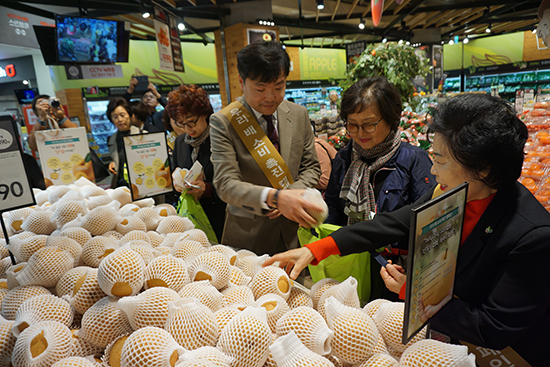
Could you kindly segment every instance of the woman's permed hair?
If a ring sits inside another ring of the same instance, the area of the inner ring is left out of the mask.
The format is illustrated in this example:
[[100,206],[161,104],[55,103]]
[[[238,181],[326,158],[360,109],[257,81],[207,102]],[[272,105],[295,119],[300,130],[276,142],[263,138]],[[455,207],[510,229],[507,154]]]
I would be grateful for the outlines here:
[[130,118],[133,114],[132,110],[128,101],[120,96],[109,101],[109,103],[107,107],[107,111],[106,113],[108,118],[112,123],[111,115],[116,108],[120,106],[122,106],[127,112],[130,116]]
[[527,127],[516,115],[514,110],[509,103],[499,98],[478,94],[456,96],[439,106],[430,125],[430,131],[439,134],[444,140],[452,156],[467,170],[476,178],[492,188],[497,189],[515,182],[520,177],[524,158],[524,148],[528,135]]
[[178,89],[171,92],[168,97],[168,104],[166,107],[167,114],[175,120],[176,120],[182,116],[190,115],[201,116],[206,116],[208,122],[210,115],[214,112],[210,102],[209,97],[205,90],[199,86],[192,84],[188,85],[181,85]]
[[359,80],[344,92],[341,103],[340,116],[345,122],[349,114],[360,113],[371,106],[379,114],[392,130],[397,130],[400,121],[402,109],[401,99],[398,90],[384,77],[379,76],[375,77],[369,77]]

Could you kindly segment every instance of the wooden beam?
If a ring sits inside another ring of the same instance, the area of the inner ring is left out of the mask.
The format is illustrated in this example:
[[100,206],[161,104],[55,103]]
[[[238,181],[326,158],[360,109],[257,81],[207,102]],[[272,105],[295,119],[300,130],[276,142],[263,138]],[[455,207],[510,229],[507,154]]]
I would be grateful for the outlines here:
[[346,19],[349,19],[350,17],[353,12],[353,11],[357,5],[359,1],[360,0],[354,0],[354,1],[346,17]]
[[166,3],[172,7],[175,8],[177,7],[176,4],[175,0],[162,0]]
[[211,1],[215,6],[216,4],[216,0],[211,0]]
[[459,23],[460,25],[461,26],[462,26],[471,22],[483,16],[485,14],[482,12],[478,12],[480,13],[475,14]]
[[[187,0],[188,2],[195,6],[197,6],[196,0]],[[234,0],[235,2],[237,1],[235,0]]]
[[366,8],[366,10],[362,13],[362,17],[364,17],[369,13],[371,9],[371,5],[370,0]]
[[455,10],[450,10],[443,12],[429,20],[423,27],[424,29],[434,24],[440,20],[446,17],[454,11]]
[[334,36],[331,43],[330,47],[333,47],[334,44],[336,39],[336,36]]
[[447,16],[436,23],[435,26],[437,28],[441,27],[441,25],[446,24],[453,18],[460,14],[462,14],[463,9],[458,9],[453,11],[448,15]]
[[324,43],[325,39],[325,37],[323,37],[322,40],[320,47],[323,48]]
[[331,17],[331,21],[335,19],[334,18],[336,14],[341,0],[337,0],[336,4],[335,6]]
[[345,41],[348,36],[346,33],[342,39],[340,46],[341,47],[343,46]]
[[395,15],[405,7],[411,0],[403,0],[403,2],[396,7],[393,12],[394,16]]
[[134,32],[136,31],[131,30],[130,32],[130,36],[131,34],[132,36],[146,40],[147,38],[148,37],[140,33]]
[[386,0],[384,4],[383,11],[384,13],[392,3],[393,0]]
[[291,38],[292,40],[291,35],[291,34],[288,28],[288,26],[285,26],[289,41]]
[[433,17],[433,13],[419,13],[419,14],[415,16],[409,21],[405,23],[408,28],[411,29],[413,28],[420,23],[424,21],[432,15]]
[[480,8],[474,8],[470,10],[461,16],[454,19],[449,23],[452,24],[458,24],[463,20],[468,18],[473,15],[475,15],[479,13],[483,14],[483,12],[484,8],[482,7]]
[[140,17],[135,17],[131,15],[120,15],[120,17],[125,19],[133,23],[135,23],[143,25],[147,27],[153,28],[154,26],[153,22],[152,21],[148,21],[144,18]]

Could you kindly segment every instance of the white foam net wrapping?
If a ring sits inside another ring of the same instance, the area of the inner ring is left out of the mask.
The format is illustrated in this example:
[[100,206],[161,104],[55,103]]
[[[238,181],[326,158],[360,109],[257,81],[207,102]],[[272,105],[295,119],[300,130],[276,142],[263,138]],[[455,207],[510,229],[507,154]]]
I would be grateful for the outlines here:
[[293,286],[290,291],[290,294],[287,300],[288,305],[292,309],[304,306],[313,308],[313,301],[307,292],[300,288]]
[[67,326],[55,321],[43,321],[32,325],[23,331],[19,336],[14,347],[11,361],[14,367],[45,366],[49,366],[62,359],[68,357],[71,351],[72,341],[72,335],[70,330]]
[[154,208],[141,208],[133,215],[143,221],[146,226],[147,231],[152,231],[156,230],[162,218]]
[[302,344],[300,340],[292,330],[290,333],[277,339],[270,348],[273,357],[276,362],[278,367],[307,367],[311,366],[328,367],[333,367],[333,364],[328,360],[320,355],[313,352]]
[[156,257],[153,247],[147,241],[137,240],[132,240],[123,246],[128,247],[141,256],[146,266]]
[[89,360],[85,358],[81,357],[67,357],[53,364],[52,367],[95,367],[95,364]]
[[150,239],[148,235],[143,231],[139,230],[135,230],[127,233],[119,239],[121,244],[125,244],[131,241],[138,240],[145,241],[149,243],[150,243]]
[[64,236],[75,240],[76,241],[82,246],[84,246],[92,237],[90,233],[86,230],[84,228],[76,227],[71,227],[64,229],[60,232],[59,236]]
[[5,221],[6,227],[10,228],[15,233],[22,231],[21,226],[23,222],[33,211],[32,209],[28,208],[22,208],[20,209],[13,210],[9,212],[8,211],[8,215]]
[[406,349],[400,360],[400,366],[407,367],[476,367],[474,354],[468,354],[468,349],[466,346],[449,344],[429,339],[418,341],[418,342]]
[[63,201],[58,204],[54,210],[53,215],[51,219],[57,223],[57,227],[62,228],[66,224],[76,219],[79,215],[84,216],[88,211],[83,201],[70,200],[72,201]]
[[236,265],[238,258],[236,251],[229,247],[230,246],[220,245],[215,245],[211,247],[210,246],[209,251],[212,251],[219,252],[225,255],[229,261],[230,265],[234,267]]
[[215,312],[223,307],[223,296],[215,287],[210,284],[210,282],[205,280],[206,281],[201,281],[193,282],[184,286],[178,293],[181,298],[189,298],[194,297],[209,308],[214,312]]
[[124,205],[120,208],[119,212],[122,217],[126,217],[135,215],[140,208],[140,207],[132,203]]
[[325,301],[332,296],[345,305],[354,308],[360,308],[360,301],[358,297],[357,290],[357,281],[354,277],[350,277],[341,283],[325,290],[319,299],[317,306],[317,310],[326,320]]
[[104,234],[104,233],[115,229],[116,226],[120,219],[120,216],[118,212],[118,206],[120,205],[117,201],[116,205],[107,205],[98,207],[92,210],[84,216],[83,220],[82,227],[83,228],[89,231],[92,236],[96,236]]
[[19,286],[10,290],[3,299],[2,304],[2,315],[5,319],[10,320],[15,320],[17,310],[22,303],[28,299],[38,295],[42,295],[51,294],[51,292],[45,288],[41,286]]
[[9,366],[11,357],[17,338],[11,333],[11,329],[15,321],[10,321],[0,316],[0,366]]
[[86,275],[87,271],[92,268],[85,266],[80,266],[74,268],[70,270],[61,277],[57,284],[55,288],[55,294],[59,297],[66,295],[72,295],[74,288],[76,284],[82,277]]
[[267,319],[265,309],[261,308],[248,307],[232,319],[221,332],[217,346],[226,354],[235,359],[232,366],[239,367],[261,367],[266,361],[269,354],[269,347],[272,342],[272,333],[267,323]]
[[98,284],[98,269],[92,268],[88,268],[85,274],[80,277],[75,284],[69,297],[70,303],[77,312],[82,315],[92,306],[106,295]]
[[81,257],[82,262],[87,265],[91,267],[97,268],[100,264],[103,259],[107,256],[113,252],[119,247],[117,243],[114,239],[107,237],[101,236],[97,236],[90,239],[83,247]]
[[237,286],[248,285],[250,282],[252,278],[245,275],[243,271],[239,268],[235,266],[231,266],[230,268],[231,272],[229,283]]
[[313,188],[306,188],[302,196],[307,201],[318,206],[323,210],[319,211],[315,211],[311,209],[306,209],[307,213],[316,220],[316,224],[313,227],[315,228],[324,223],[328,215],[329,210],[327,205],[323,198],[321,193],[317,190]]
[[229,261],[226,256],[218,252],[205,252],[196,257],[192,262],[188,269],[190,278],[193,281],[208,280],[218,290],[223,288],[228,285],[231,274]]
[[126,217],[122,218],[115,228],[116,231],[121,234],[124,235],[132,231],[146,231],[147,228],[144,222],[139,218],[135,216]]
[[375,353],[368,359],[357,366],[358,367],[395,367],[399,366],[399,362],[394,358],[388,354],[380,353]]
[[85,200],[85,203],[88,210],[92,210],[97,208],[111,204],[114,201],[107,195],[103,195],[101,196],[92,197],[90,198]]
[[170,333],[179,344],[187,350],[194,350],[206,346],[215,346],[218,339],[219,333],[218,324],[213,312],[207,307],[193,298],[184,298],[168,303],[168,317],[164,328]]
[[[172,256],[183,259],[190,265],[197,257],[205,252],[203,245],[196,241],[190,240],[184,240],[182,241],[177,241],[172,245],[171,252]],[[166,241],[164,241],[163,244],[166,245]]]
[[148,231],[147,234],[149,238],[150,242],[153,247],[158,247],[163,242],[164,238],[163,236],[158,233],[154,231]]
[[177,215],[177,213],[176,209],[172,205],[165,203],[163,204],[159,204],[154,207],[154,208],[158,213],[161,217],[166,217],[172,215]]
[[287,313],[290,309],[285,299],[280,296],[276,294],[266,294],[257,299],[254,305],[256,307],[262,307],[266,309],[267,321],[272,333],[276,333],[276,326],[277,322],[283,315]]
[[72,356],[85,357],[93,355],[99,355],[103,352],[104,348],[96,346],[91,343],[85,339],[77,335],[77,329],[71,330],[72,336],[72,346],[70,355]]
[[[222,331],[232,318],[239,314],[242,310],[237,307],[233,306],[230,306],[219,309],[218,311],[214,312],[214,315],[218,323],[219,331],[220,334]],[[245,306],[243,309],[246,308]]]
[[267,266],[258,272],[253,278],[250,285],[256,299],[257,299],[264,295],[271,293],[279,295],[285,300],[289,298],[291,285],[290,284],[290,280],[286,272],[281,268],[273,266]]
[[62,250],[68,251],[72,255],[75,264],[78,263],[82,252],[82,247],[77,241],[67,237],[61,236],[54,236],[52,235],[47,238],[46,243],[46,247],[54,246]]
[[126,313],[133,329],[136,330],[146,326],[164,327],[168,314],[168,303],[180,299],[178,293],[171,289],[163,287],[154,287],[143,292],[138,295],[130,297],[124,297],[119,300],[118,307]]
[[144,327],[131,334],[122,347],[121,362],[121,366],[139,366],[156,367],[175,366],[180,355],[184,353],[184,348],[181,347],[168,332],[163,329],[155,327]]
[[57,224],[51,219],[52,213],[51,211],[41,210],[35,210],[27,217],[21,226],[23,230],[31,232],[37,234],[48,235],[57,229]]
[[196,228],[191,229],[187,230],[181,235],[180,240],[191,240],[196,241],[200,243],[206,248],[210,248],[211,246],[210,242],[206,234],[203,230]]
[[331,352],[331,343],[334,333],[329,328],[322,316],[315,310],[309,307],[302,306],[291,310],[282,316],[278,321],[276,325],[276,334],[280,337],[288,334],[293,331],[303,344],[312,351],[320,355],[325,355]]
[[130,189],[127,187],[120,187],[116,188],[112,191],[107,194],[114,200],[116,200],[121,204],[119,205],[124,206],[131,203],[132,201]]
[[328,289],[336,285],[341,284],[337,280],[329,278],[324,278],[315,283],[311,288],[310,293],[310,297],[313,303],[313,308],[317,309],[319,300],[323,293]]
[[53,204],[62,199],[64,195],[71,191],[71,190],[68,186],[64,186],[63,185],[59,186],[52,186],[48,187],[46,191],[48,192],[48,202],[52,203]]
[[245,275],[252,278],[259,272],[263,269],[262,265],[270,256],[266,254],[259,257],[255,255],[249,256],[239,257],[241,253],[247,254],[247,252],[242,252],[243,250],[237,252],[239,259],[238,259],[237,263],[237,267],[238,267],[243,271]]
[[67,301],[53,295],[40,295],[28,299],[20,305],[16,313],[15,322],[14,326],[12,328],[12,332],[16,337],[29,326],[42,321],[57,321],[68,327],[72,324],[74,316],[74,310]]
[[125,312],[117,306],[118,300],[113,298],[104,297],[86,311],[81,320],[81,328],[77,333],[78,336],[88,341],[95,346],[104,348],[120,336],[129,333],[133,331]]
[[193,223],[188,218],[175,215],[171,215],[162,219],[161,220],[156,230],[158,232],[161,234],[176,233],[181,233],[194,228]]
[[168,255],[163,255],[153,259],[147,266],[145,270],[145,281],[144,285],[146,290],[157,286],[166,287],[178,292],[182,289],[181,288],[190,282],[187,270],[187,265],[185,261],[181,259]]
[[386,299],[378,298],[380,299],[375,299],[366,304],[363,308],[363,311],[367,313],[369,316],[374,317],[374,316],[382,304],[386,303],[390,303],[392,302]]
[[105,258],[100,264],[98,274],[98,282],[102,290],[108,295],[116,297],[121,297],[135,295],[140,291],[143,285],[144,281],[145,263],[140,255],[128,247],[124,247],[116,250]]
[[379,334],[376,325],[370,316],[369,316],[359,308],[355,308],[344,305],[334,297],[329,297],[326,302],[327,324],[334,333],[331,343],[332,353],[344,362],[353,364],[361,362],[372,356],[374,347],[378,344]]
[[74,267],[74,257],[67,251],[61,250],[56,247],[44,247],[33,254],[28,261],[26,266],[22,269],[16,277],[17,282],[21,285],[40,285],[49,288],[55,287],[60,278],[68,271]]
[[250,288],[243,286],[237,286],[231,285],[220,292],[223,294],[223,303],[224,307],[234,305],[238,305],[249,306],[253,305],[255,301],[254,296]]
[[40,249],[45,247],[48,236],[44,235],[36,235],[31,237],[21,238],[16,239],[18,240],[10,242],[10,250],[16,258],[18,262],[27,262],[34,253]]
[[180,357],[178,362],[190,362],[199,360],[202,361],[206,361],[211,362],[213,366],[218,367],[229,367],[230,365],[231,359],[222,352],[218,348],[210,346],[205,346],[194,350],[187,351]]

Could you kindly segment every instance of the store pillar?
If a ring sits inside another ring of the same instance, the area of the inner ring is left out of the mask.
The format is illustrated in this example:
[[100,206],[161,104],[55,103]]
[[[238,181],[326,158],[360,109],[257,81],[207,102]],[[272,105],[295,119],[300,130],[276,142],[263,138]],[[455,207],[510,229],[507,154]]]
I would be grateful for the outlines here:
[[56,96],[59,100],[62,105],[67,106],[68,117],[78,117],[80,122],[80,126],[85,127],[88,133],[91,132],[87,122],[84,107],[85,107],[83,102],[82,93],[80,89],[64,89],[56,92]]

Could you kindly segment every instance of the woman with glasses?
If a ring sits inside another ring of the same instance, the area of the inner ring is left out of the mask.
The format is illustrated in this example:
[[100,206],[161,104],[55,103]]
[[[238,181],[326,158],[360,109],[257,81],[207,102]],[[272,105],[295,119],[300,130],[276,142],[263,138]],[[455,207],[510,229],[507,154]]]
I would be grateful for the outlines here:
[[[352,139],[336,156],[333,162],[333,167],[325,196],[326,201],[329,208],[328,223],[344,226],[372,219],[375,213],[392,211],[415,201],[435,185],[435,178],[430,172],[432,161],[424,150],[401,141],[398,129],[402,110],[401,100],[396,88],[383,77],[370,77],[359,81],[346,90],[342,98],[340,114]],[[394,298],[386,288],[377,274],[373,274],[371,296]],[[378,273],[379,266],[371,266],[372,271]],[[394,256],[403,254],[395,250]],[[394,258],[395,263],[399,258]]]
[[123,98],[114,98],[109,103],[107,107],[107,117],[116,127],[118,131],[108,138],[107,143],[112,161],[108,167],[109,171],[113,174],[111,182],[111,188],[115,188],[121,186],[129,186],[124,175],[124,168],[125,156],[123,136],[132,134],[147,133],[147,130],[142,130],[132,124],[132,118],[133,114],[132,109],[128,101]]
[[217,238],[221,238],[225,219],[225,209],[226,205],[218,196],[212,183],[213,175],[213,166],[210,159],[211,152],[210,147],[210,134],[209,119],[213,112],[208,95],[202,88],[196,85],[182,85],[176,90],[171,92],[168,97],[168,104],[166,108],[166,113],[174,122],[175,127],[182,129],[184,133],[178,136],[174,144],[173,157],[174,167],[190,169],[195,162],[199,161],[203,168],[203,173],[199,179],[191,182],[187,193],[193,195],[201,204],[213,228]]

